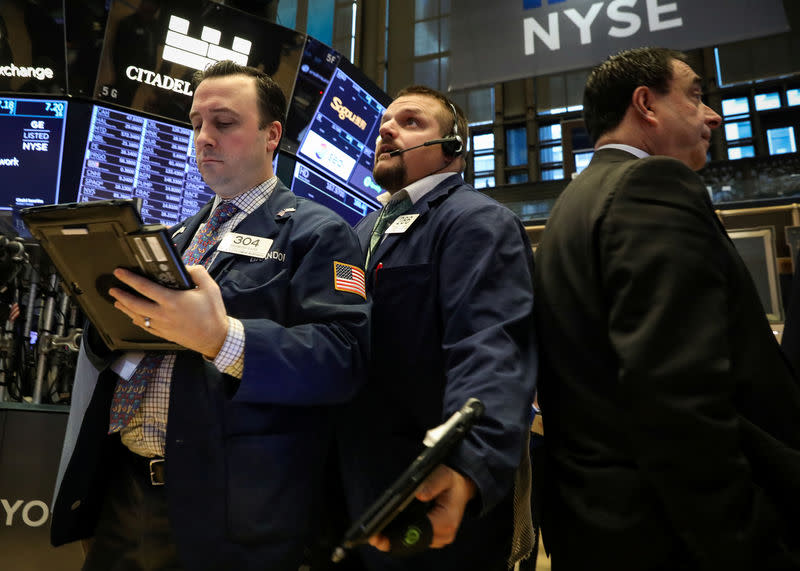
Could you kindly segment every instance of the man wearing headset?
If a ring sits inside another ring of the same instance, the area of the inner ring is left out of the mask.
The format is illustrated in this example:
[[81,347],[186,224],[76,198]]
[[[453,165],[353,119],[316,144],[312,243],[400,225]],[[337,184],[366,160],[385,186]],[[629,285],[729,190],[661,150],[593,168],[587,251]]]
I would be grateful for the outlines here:
[[486,412],[443,465],[439,466],[417,491],[417,499],[430,503],[427,514],[433,529],[432,549],[402,559],[380,552],[394,549],[387,537],[376,536],[359,552],[369,570],[506,570],[511,547],[515,471],[529,461],[524,452],[535,383],[536,351],[532,322],[532,254],[525,230],[512,212],[463,182],[467,120],[445,96],[429,88],[414,86],[402,90],[383,115],[376,147],[373,177],[389,194],[385,208],[364,218],[355,229],[365,254],[367,289],[373,297],[372,355],[368,382],[345,413],[340,432],[342,475],[351,517],[364,511],[419,454],[426,431],[447,419],[472,396],[482,400]]

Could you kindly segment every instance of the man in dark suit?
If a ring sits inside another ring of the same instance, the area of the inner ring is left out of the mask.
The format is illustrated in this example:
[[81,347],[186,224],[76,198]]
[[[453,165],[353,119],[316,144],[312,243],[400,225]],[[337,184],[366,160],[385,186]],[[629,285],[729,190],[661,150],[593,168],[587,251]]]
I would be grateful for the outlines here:
[[331,407],[350,399],[364,377],[368,332],[368,314],[358,242],[350,227],[332,211],[293,195],[272,173],[272,159],[280,139],[287,103],[278,85],[259,70],[221,61],[198,76],[191,113],[199,171],[217,196],[196,215],[171,229],[197,288],[187,291],[169,290],[130,272],[118,269],[114,275],[144,297],[112,287],[115,304],[138,325],[187,349],[159,355],[110,352],[90,327],[84,337],[53,510],[52,539],[55,544],[94,536],[84,569],[292,570],[298,570],[323,518],[325,467],[330,451]]
[[680,53],[646,47],[614,55],[590,74],[585,88],[584,113],[588,129],[596,144],[593,161],[564,191],[553,210],[536,255],[536,323],[542,350],[539,397],[544,421],[547,468],[543,538],[552,555],[554,571],[597,569],[668,570],[799,569],[797,510],[800,504],[800,389],[778,347],[749,274],[714,213],[707,191],[695,171],[705,164],[711,131],[720,125],[720,117],[702,102],[701,81]]
[[[427,516],[433,525],[433,549],[401,560],[366,546],[360,552],[369,570],[505,571],[511,551],[514,476],[519,466],[529,469],[525,447],[536,372],[536,351],[533,331],[532,255],[524,228],[510,211],[465,183],[459,173],[463,170],[467,124],[464,115],[443,95],[422,86],[403,90],[382,115],[373,176],[390,194],[385,208],[364,218],[355,228],[367,259],[367,288],[373,297],[372,356],[368,381],[345,412],[340,434],[343,479],[352,516],[360,515],[419,454],[426,431],[445,421],[472,396],[482,400],[486,411],[466,438],[424,484],[416,497],[432,504]],[[385,537],[375,537],[372,545],[388,551],[391,542]],[[403,214],[389,225],[384,219],[393,214]]]

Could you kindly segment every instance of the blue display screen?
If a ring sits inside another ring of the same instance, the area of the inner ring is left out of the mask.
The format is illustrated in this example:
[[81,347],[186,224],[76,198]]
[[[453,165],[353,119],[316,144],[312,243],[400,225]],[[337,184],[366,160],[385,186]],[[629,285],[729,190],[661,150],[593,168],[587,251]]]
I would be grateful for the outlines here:
[[313,119],[303,137],[298,153],[338,180],[363,193],[364,199],[376,204],[375,197],[384,191],[371,179],[374,160],[374,147],[380,125],[380,119],[386,108],[352,79],[342,69],[337,69],[332,79]]
[[57,202],[61,171],[61,161],[66,113],[68,104],[63,100],[2,97],[0,101],[0,199],[0,206],[19,208]]
[[295,165],[291,189],[296,195],[308,198],[329,208],[340,215],[350,224],[354,225],[369,212],[377,208],[373,205],[368,203],[353,195],[353,193],[312,169],[298,161]]
[[81,172],[77,201],[140,197],[143,201],[141,215],[146,223],[161,223],[170,226],[197,212],[203,204],[213,197],[213,192],[203,181],[197,167],[191,129],[105,106],[95,105],[93,109]]

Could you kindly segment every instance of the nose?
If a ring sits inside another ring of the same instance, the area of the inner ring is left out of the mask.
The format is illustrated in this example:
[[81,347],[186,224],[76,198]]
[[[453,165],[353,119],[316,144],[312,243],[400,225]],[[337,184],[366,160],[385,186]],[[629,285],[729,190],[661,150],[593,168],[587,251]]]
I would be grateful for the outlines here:
[[395,135],[394,123],[391,119],[381,124],[379,130],[379,134],[378,145],[382,141],[387,141],[393,139]]
[[196,148],[199,148],[207,146],[213,146],[214,140],[210,132],[210,128],[203,124],[199,129],[195,131],[195,144]]
[[711,130],[718,128],[722,122],[722,118],[712,109],[706,105],[705,107],[706,115],[706,123]]

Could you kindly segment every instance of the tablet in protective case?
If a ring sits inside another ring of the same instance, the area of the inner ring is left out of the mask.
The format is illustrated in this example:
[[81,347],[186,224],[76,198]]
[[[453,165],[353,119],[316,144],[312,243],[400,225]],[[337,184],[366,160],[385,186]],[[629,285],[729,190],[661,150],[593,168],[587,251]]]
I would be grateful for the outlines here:
[[139,212],[139,199],[118,199],[112,200],[39,206],[23,209],[20,214],[23,220],[49,257],[63,281],[64,287],[77,303],[111,350],[177,350],[185,348],[153,335],[132,323],[129,317],[113,306],[114,299],[107,293],[111,286],[129,289],[111,274],[115,268],[122,267],[147,277],[167,287],[189,289],[194,286],[165,227],[161,225],[143,225]]

